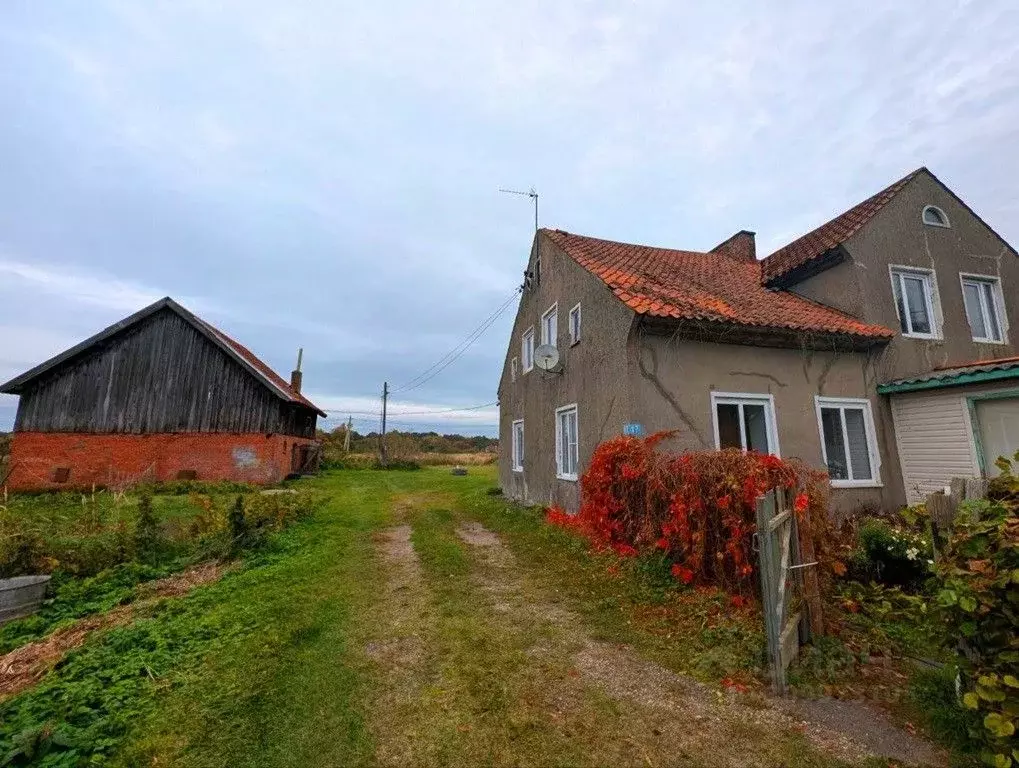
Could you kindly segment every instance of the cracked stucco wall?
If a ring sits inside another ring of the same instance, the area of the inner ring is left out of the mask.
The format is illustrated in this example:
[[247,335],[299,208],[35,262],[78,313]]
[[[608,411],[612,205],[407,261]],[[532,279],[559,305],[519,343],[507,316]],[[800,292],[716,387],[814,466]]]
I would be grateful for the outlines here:
[[[620,433],[627,418],[630,404],[626,373],[626,340],[635,314],[615,297],[604,283],[576,264],[554,244],[541,237],[541,275],[536,289],[522,295],[499,385],[500,409],[500,482],[506,495],[529,503],[561,506],[572,511],[579,507],[579,482],[557,479],[555,461],[555,409],[577,403],[580,470],[582,475],[597,444]],[[556,302],[558,310],[558,347],[561,358],[559,373],[546,373],[536,368],[525,374],[520,366],[516,382],[510,375],[511,359],[520,358],[522,333],[532,326],[540,344],[540,318]],[[512,470],[511,427],[513,420],[524,419],[525,445],[524,472]],[[581,306],[582,332],[580,343],[570,345],[567,313],[579,302]],[[533,245],[529,263],[533,268],[535,253]]]
[[[636,419],[644,423],[648,431],[677,430],[679,435],[665,446],[676,451],[711,449],[715,448],[711,391],[773,395],[781,455],[785,458],[798,458],[820,469],[823,465],[821,442],[814,401],[815,395],[870,399],[875,418],[879,450],[884,457],[895,450],[889,436],[877,426],[878,399],[873,386],[872,362],[868,354],[794,349],[767,348],[686,340],[675,336],[649,334],[637,330],[629,340],[639,363],[631,374],[631,388],[636,406]],[[833,489],[832,504],[838,512],[850,513],[862,507],[896,507],[900,502],[899,482],[888,483],[888,473],[896,470],[882,462],[881,472],[884,488]]]

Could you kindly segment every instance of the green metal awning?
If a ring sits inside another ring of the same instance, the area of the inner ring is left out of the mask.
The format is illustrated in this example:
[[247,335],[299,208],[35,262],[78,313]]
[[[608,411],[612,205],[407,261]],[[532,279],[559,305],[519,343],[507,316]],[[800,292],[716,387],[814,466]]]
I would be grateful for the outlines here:
[[880,394],[890,394],[935,389],[973,384],[979,384],[1012,379],[1019,379],[1019,357],[977,362],[968,365],[936,370],[920,375],[879,384],[876,391]]

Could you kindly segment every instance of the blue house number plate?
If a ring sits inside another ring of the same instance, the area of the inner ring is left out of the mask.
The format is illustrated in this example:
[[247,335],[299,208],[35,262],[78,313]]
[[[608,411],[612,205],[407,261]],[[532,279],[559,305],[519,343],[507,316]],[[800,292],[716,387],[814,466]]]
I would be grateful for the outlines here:
[[639,437],[643,437],[645,433],[643,425],[635,422],[629,422],[623,424],[623,434],[627,436]]

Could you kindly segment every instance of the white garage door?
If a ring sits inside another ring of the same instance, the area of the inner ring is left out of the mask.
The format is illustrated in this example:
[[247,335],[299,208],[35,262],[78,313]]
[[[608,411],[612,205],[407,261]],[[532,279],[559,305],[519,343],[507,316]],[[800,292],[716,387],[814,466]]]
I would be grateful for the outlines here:
[[985,465],[988,476],[995,476],[1000,473],[994,463],[998,456],[1012,457],[1019,449],[1019,398],[977,401],[976,406]]

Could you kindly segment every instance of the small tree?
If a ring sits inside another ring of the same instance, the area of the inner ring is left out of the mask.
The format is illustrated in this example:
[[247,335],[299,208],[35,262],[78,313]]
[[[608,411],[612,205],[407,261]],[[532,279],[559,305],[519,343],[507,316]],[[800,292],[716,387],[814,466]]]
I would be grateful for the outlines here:
[[140,498],[138,508],[138,516],[136,522],[134,539],[136,559],[147,564],[155,564],[158,560],[162,550],[162,533],[153,509],[151,495],[146,493]]
[[228,515],[228,520],[230,535],[230,546],[231,554],[236,554],[250,545],[251,541],[251,531],[244,510],[243,496],[238,496]]

